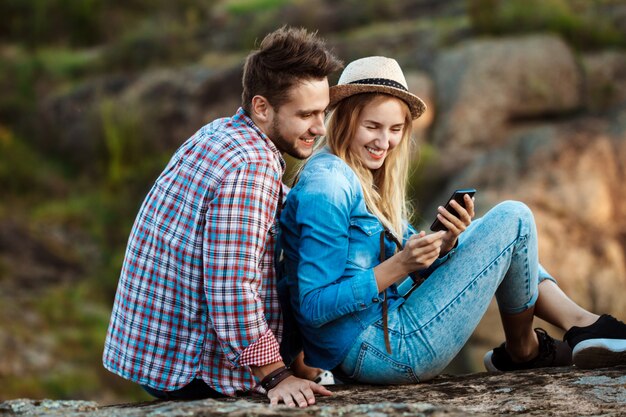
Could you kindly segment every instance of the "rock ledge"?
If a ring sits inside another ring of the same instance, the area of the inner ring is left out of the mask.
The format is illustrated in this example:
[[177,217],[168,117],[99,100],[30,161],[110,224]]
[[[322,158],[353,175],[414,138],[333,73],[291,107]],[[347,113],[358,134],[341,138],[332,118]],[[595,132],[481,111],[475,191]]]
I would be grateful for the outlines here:
[[256,395],[230,399],[170,402],[157,401],[144,403],[103,406],[88,401],[12,400],[0,404],[0,416],[98,416],[102,417],[151,416],[169,417],[190,416],[246,417],[311,416],[338,417],[347,415],[361,417],[411,416],[479,416],[502,415],[533,416],[545,415],[558,416],[574,415],[613,416],[623,415],[626,408],[626,366],[609,369],[588,371],[571,368],[556,368],[500,374],[481,373],[458,377],[442,376],[430,382],[415,385],[387,386],[348,385],[331,387],[334,396],[318,399],[317,405],[304,409],[291,409],[285,406],[269,407],[264,397]]

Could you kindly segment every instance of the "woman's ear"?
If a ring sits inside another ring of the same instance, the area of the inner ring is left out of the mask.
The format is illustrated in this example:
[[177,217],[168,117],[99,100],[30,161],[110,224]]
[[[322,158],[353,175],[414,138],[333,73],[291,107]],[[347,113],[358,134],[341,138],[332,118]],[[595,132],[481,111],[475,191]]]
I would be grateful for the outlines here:
[[252,98],[251,103],[251,109],[253,118],[257,120],[262,123],[266,123],[271,117],[270,113],[274,111],[268,100],[264,97],[260,95],[257,95]]

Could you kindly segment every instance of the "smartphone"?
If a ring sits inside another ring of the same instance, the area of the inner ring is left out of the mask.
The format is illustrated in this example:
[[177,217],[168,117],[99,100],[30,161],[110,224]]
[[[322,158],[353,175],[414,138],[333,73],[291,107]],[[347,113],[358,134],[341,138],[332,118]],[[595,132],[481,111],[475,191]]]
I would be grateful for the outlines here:
[[[461,189],[455,190],[445,205],[445,209],[458,218],[460,216],[455,209],[450,204],[452,200],[457,201],[461,206],[465,207],[464,199],[463,198],[466,193],[472,198],[475,194],[477,189],[471,188],[467,188],[465,189]],[[447,230],[444,224],[437,218],[435,220],[430,227],[430,231],[440,231]]]

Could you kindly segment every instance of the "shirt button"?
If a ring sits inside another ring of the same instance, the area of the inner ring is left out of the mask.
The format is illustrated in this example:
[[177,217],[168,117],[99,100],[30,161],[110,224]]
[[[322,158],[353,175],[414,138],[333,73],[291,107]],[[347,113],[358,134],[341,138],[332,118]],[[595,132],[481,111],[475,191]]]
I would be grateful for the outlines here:
[[380,301],[379,298],[375,297],[373,299],[372,297],[372,302],[376,303]]
[[367,307],[366,304],[362,303],[360,305],[361,308],[366,308]]

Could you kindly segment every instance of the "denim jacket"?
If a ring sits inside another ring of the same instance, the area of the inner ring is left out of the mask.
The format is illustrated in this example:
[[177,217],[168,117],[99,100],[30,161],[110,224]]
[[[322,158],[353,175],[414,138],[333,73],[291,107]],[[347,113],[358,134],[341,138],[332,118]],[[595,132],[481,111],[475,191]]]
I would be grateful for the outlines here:
[[[297,183],[287,196],[286,203],[280,217],[281,235],[279,241],[282,258],[279,264],[279,289],[286,321],[291,313],[301,333],[306,363],[326,369],[333,369],[341,362],[361,332],[375,322],[381,319],[383,294],[378,291],[373,269],[380,263],[380,234],[385,232],[382,223],[367,210],[361,186],[354,171],[341,159],[324,149],[308,161]],[[397,308],[405,301],[395,283],[386,290],[389,312]],[[395,253],[396,244],[385,236],[385,260]],[[416,230],[408,226],[402,244]],[[440,257],[422,276],[445,260]],[[284,337],[290,337],[287,325]]]

